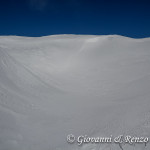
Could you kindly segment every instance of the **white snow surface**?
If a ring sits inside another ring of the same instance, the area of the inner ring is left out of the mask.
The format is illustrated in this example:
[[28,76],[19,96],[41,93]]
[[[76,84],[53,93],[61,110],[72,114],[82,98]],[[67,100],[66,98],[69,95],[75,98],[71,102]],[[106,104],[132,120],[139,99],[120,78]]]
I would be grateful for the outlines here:
[[101,36],[89,35],[51,35],[53,36],[37,37],[1,36],[0,37],[0,150],[134,150],[150,150],[150,144],[137,144],[133,145],[125,144],[121,146],[114,144],[85,144],[82,146],[78,146],[77,143],[71,144],[67,143],[66,138],[68,134],[73,134],[77,137],[80,135],[87,135],[91,137],[104,136],[132,135],[150,137],[150,38],[138,39],[134,39],[117,35],[105,35]]

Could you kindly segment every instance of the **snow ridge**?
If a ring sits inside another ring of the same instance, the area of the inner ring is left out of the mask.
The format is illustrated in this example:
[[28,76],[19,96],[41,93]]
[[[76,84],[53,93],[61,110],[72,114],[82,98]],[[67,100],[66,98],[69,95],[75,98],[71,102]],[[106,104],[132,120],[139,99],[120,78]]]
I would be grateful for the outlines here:
[[80,147],[75,143],[71,145],[67,143],[66,138],[68,134],[73,134],[76,136],[82,135],[97,136],[121,135],[142,136],[150,137],[150,91],[150,38],[139,39],[135,39],[117,35],[51,35],[53,36],[37,37],[1,36],[0,37],[0,150],[75,150],[121,150],[132,150],[133,148],[137,150],[146,150],[150,149],[150,144],[137,144],[133,145],[125,144],[120,145],[114,144],[86,144]]

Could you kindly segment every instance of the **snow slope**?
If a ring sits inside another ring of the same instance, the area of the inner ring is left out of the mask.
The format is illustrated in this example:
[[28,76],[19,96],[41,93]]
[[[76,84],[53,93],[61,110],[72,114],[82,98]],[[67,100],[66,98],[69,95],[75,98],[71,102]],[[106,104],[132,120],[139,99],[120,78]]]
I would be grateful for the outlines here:
[[140,39],[134,39],[117,35],[98,36],[86,35],[52,35],[54,36],[36,37],[1,36],[0,39],[0,150],[123,150],[150,150],[150,144],[139,144],[131,145],[127,144],[119,146],[118,144],[86,144],[78,147],[77,143],[71,144],[67,143],[66,138],[68,134],[74,134],[76,137],[80,135],[97,136],[122,135],[128,135],[145,136],[150,138],[150,47],[150,38]]

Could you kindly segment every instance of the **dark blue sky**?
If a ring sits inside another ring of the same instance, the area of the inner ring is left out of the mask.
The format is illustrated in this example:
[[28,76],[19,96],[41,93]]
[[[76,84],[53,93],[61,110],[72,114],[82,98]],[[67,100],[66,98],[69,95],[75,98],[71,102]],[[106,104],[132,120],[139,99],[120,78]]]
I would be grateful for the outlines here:
[[111,34],[117,34],[137,38],[150,37],[150,0],[140,0],[105,0],[0,0],[0,35],[10,35],[33,36],[41,36],[55,34],[94,34],[98,35]]

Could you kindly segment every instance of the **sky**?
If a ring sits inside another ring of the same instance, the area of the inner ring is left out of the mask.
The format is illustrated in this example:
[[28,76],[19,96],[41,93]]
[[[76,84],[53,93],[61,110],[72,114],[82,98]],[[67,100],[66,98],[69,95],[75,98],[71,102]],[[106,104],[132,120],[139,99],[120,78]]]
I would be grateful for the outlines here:
[[150,0],[88,0],[0,0],[0,35],[9,35],[30,36],[34,37],[57,34],[85,34],[100,35],[117,34],[121,35],[135,38],[139,38],[150,37]]

